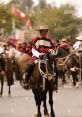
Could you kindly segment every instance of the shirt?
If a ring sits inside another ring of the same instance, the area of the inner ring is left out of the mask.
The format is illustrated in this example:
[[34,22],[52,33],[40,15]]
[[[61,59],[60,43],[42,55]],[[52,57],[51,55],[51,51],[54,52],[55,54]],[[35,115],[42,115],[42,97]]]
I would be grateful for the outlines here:
[[36,49],[37,51],[41,53],[41,52],[46,53],[44,52],[48,52],[48,50],[53,48],[53,44],[50,39],[46,37],[44,38],[40,36],[37,37],[33,39],[33,44],[32,48]]

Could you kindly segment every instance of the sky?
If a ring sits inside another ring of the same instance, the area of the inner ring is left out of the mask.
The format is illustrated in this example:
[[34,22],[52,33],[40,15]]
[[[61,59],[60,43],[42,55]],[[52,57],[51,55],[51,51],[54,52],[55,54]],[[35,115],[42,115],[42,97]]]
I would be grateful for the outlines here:
[[[76,6],[76,9],[78,9],[78,16],[81,16],[82,18],[82,0],[45,0],[48,2],[46,3],[51,3],[51,4],[55,3],[58,7],[62,4],[68,3],[72,4]],[[5,1],[3,2],[7,3],[12,0],[0,0],[1,1]],[[34,4],[38,4],[38,1],[40,0],[32,0],[36,3]]]

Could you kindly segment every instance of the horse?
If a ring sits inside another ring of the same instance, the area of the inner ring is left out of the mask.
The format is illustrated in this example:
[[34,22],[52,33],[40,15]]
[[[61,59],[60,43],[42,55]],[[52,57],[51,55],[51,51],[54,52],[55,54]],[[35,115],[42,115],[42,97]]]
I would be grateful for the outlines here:
[[15,67],[11,58],[7,57],[5,60],[5,71],[7,79],[7,84],[9,87],[9,89],[8,94],[11,95],[11,86],[14,85],[14,80],[13,76],[14,70]]
[[30,83],[31,82],[32,93],[33,92],[36,105],[37,109],[37,112],[36,117],[41,117],[41,107],[40,109],[41,105],[41,104],[43,100],[44,114],[45,116],[49,116],[48,109],[47,110],[46,98],[48,92],[49,96],[49,102],[51,110],[50,115],[50,117],[55,117],[55,114],[53,108],[53,94],[54,88],[56,92],[58,89],[58,84],[57,73],[56,62],[54,58],[54,55],[50,54],[46,53],[48,54],[45,54],[42,60],[41,59],[37,60],[37,64],[36,62],[32,75]]
[[58,59],[57,57],[57,67],[59,70],[63,70],[64,72],[65,73],[66,73],[67,77],[67,81],[65,81],[65,76],[64,74],[63,82],[64,80],[66,84],[66,82],[70,83],[68,82],[71,81],[71,77],[69,76],[72,76],[73,82],[73,86],[77,86],[75,85],[79,86],[76,84],[78,84],[78,80],[79,82],[77,75],[78,77],[79,65],[79,61],[78,60],[80,59],[77,58],[76,51],[74,51],[70,53],[69,53],[62,48],[59,48],[57,55]]
[[[15,49],[16,48],[11,48],[9,51],[9,58],[11,58],[14,62],[15,68],[15,72],[16,74],[15,75],[20,78],[15,78],[20,80],[20,85],[21,83],[22,76],[26,69],[27,65],[27,63],[30,59],[30,58],[29,54],[25,53],[22,52]],[[17,74],[19,75],[16,75]]]
[[74,88],[76,86],[78,89],[78,84],[79,80],[78,76],[79,70],[79,63],[78,58],[75,53],[73,54],[67,59],[66,64],[72,77],[73,84]]
[[11,60],[8,58],[4,58],[2,54],[0,56],[0,75],[1,85],[1,89],[0,94],[2,97],[3,91],[4,81],[4,77],[7,77],[7,84],[9,88],[8,90],[8,94],[11,95],[11,87],[10,89],[11,85],[13,85],[14,80],[13,77],[13,66]]
[[66,63],[67,59],[69,58],[71,53],[67,50],[61,47],[58,47],[57,49],[57,53],[56,57],[57,63],[58,74],[59,78],[62,78],[62,84],[65,84],[66,83],[66,79],[65,76],[67,72],[67,76],[69,80],[70,78],[70,72],[69,68]]

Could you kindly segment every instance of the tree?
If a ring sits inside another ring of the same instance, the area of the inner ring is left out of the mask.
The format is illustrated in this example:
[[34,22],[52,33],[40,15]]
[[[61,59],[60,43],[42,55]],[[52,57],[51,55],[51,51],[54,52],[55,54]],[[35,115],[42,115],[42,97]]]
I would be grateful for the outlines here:
[[45,8],[41,9],[40,9],[39,13],[38,11],[35,12],[35,16],[38,16],[36,17],[35,18],[35,25],[40,24],[38,25],[43,24],[47,24],[49,27],[51,34],[53,38],[60,39],[66,36],[66,37],[71,39],[72,37],[72,39],[75,38],[78,33],[78,29],[77,31],[78,27],[82,24],[82,19],[78,17],[77,18],[75,6],[69,5],[71,4],[67,4],[65,5],[61,5],[58,9],[56,6],[49,8],[46,10]]
[[7,34],[11,32],[12,26],[12,17],[10,12],[5,8],[3,7],[5,6],[0,6],[0,28],[3,28],[4,29],[4,33]]

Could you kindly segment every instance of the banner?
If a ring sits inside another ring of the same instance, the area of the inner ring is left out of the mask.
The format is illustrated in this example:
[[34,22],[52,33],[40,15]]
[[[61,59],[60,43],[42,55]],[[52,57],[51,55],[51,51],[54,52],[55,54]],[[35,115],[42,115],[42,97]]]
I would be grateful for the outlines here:
[[20,18],[21,19],[26,19],[26,15],[17,8],[13,8],[12,10],[12,14],[15,16]]

